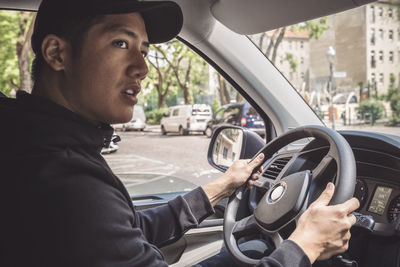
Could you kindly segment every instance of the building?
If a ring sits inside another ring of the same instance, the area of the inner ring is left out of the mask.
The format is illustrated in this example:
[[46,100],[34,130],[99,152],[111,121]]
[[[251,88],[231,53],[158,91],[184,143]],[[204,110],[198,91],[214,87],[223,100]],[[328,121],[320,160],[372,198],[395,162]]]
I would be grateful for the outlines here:
[[[334,15],[328,17],[328,23],[330,27],[321,37],[318,41],[314,40],[310,40],[310,74],[311,86],[316,90],[323,89],[326,85],[329,75],[329,65],[326,53],[327,47],[332,46],[336,51],[336,56],[334,64],[334,68],[335,72],[340,72],[341,76],[334,79],[334,89],[335,93],[352,92],[362,88],[371,95],[378,95],[386,93],[390,84],[390,76],[396,77],[396,86],[400,79],[400,11],[399,13],[400,0],[395,0],[391,1],[380,1],[364,6]],[[353,66],[360,66],[358,69]]]
[[[310,48],[308,34],[308,30],[303,30],[293,31],[288,28],[286,28],[284,36],[281,42],[277,47],[275,62],[272,62],[297,90],[306,90],[309,86],[309,67],[310,65],[309,60]],[[271,39],[276,40],[280,32],[270,31],[265,33],[252,36],[251,37],[255,44],[259,46],[263,53],[266,53],[271,40]],[[273,49],[271,49],[270,55],[267,55],[270,60],[273,61]]]

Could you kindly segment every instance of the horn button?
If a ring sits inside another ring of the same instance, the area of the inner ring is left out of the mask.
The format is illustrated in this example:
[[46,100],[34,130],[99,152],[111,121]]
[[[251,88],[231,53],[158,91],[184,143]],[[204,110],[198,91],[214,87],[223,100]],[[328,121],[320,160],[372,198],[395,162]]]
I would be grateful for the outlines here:
[[278,181],[276,183],[263,197],[259,203],[254,213],[255,218],[258,224],[266,230],[272,232],[277,231],[294,219],[299,213],[301,211],[308,194],[307,195],[311,181],[311,174],[309,170],[301,172],[295,173],[285,177]]

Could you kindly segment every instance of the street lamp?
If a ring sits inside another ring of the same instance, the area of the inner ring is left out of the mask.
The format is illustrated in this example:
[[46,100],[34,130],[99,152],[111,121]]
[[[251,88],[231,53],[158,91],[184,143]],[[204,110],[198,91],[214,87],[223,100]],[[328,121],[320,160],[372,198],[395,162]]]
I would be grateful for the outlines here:
[[328,59],[330,72],[329,80],[328,84],[328,88],[330,96],[330,106],[332,117],[332,129],[335,130],[335,116],[333,98],[333,84],[332,86],[333,78],[333,66],[335,58],[336,52],[332,46],[329,46],[326,52],[326,55]]

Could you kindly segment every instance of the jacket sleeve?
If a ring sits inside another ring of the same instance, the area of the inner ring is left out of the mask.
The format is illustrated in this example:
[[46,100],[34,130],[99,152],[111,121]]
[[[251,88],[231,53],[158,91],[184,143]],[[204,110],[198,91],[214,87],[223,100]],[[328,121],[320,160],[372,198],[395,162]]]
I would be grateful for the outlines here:
[[179,196],[168,202],[168,204],[136,213],[136,220],[137,224],[142,230],[147,239],[152,243],[159,247],[165,245],[174,241],[181,237],[186,231],[192,228],[197,227],[200,222],[210,215],[214,213],[214,211],[205,193],[201,187],[199,187],[183,196]]
[[281,246],[272,253],[267,257],[262,258],[260,262],[257,266],[258,267],[311,267],[311,264],[308,257],[307,257],[302,249],[294,242],[290,240],[286,240],[282,242]]
[[161,253],[156,246],[148,242],[141,229],[136,227],[134,214],[124,195],[114,187],[103,183],[92,176],[75,174],[75,176],[57,177],[57,184],[48,184],[47,196],[40,200],[41,212],[33,215],[32,222],[32,228],[42,244],[39,251],[43,256],[43,261],[39,266],[164,266],[168,266]]

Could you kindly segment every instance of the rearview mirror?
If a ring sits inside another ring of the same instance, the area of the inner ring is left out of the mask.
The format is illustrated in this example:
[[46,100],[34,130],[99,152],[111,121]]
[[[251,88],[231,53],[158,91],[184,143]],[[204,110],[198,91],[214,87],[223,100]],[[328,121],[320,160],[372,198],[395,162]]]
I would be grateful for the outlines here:
[[230,126],[221,126],[215,130],[209,145],[208,156],[208,160],[211,166],[223,172],[225,172],[232,164],[235,160],[248,158],[252,158],[260,149],[264,147],[265,143],[263,139],[259,135],[244,128],[228,125]]

